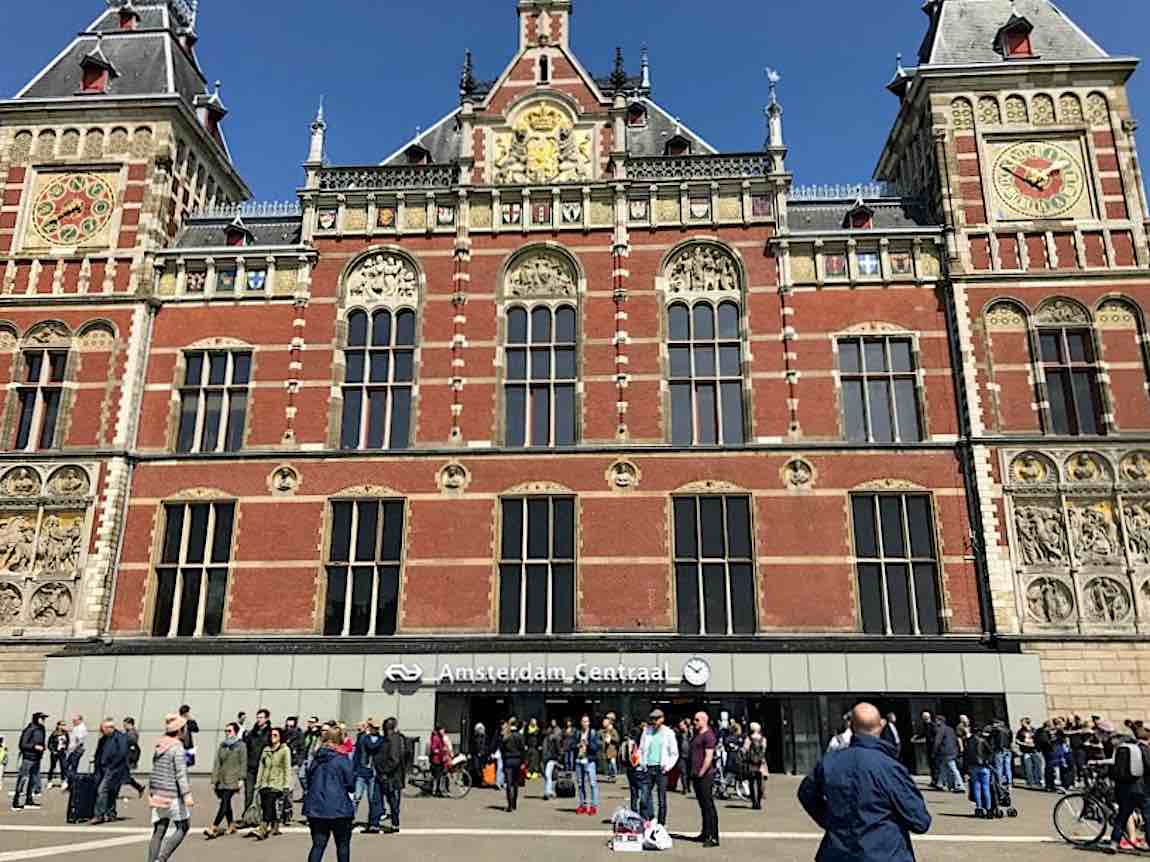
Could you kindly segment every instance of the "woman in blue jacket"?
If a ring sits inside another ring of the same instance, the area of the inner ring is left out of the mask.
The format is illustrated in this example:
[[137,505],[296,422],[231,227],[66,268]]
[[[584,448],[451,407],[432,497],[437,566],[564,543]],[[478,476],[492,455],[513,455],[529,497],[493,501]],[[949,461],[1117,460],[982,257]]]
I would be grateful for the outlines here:
[[352,799],[356,786],[355,771],[352,762],[340,749],[344,742],[344,733],[339,727],[333,726],[324,732],[322,746],[315,754],[307,770],[307,793],[304,800],[303,813],[308,822],[312,838],[312,847],[307,862],[322,862],[330,836],[335,838],[337,862],[350,862],[350,849],[355,809]]
[[597,785],[597,765],[601,742],[597,731],[592,728],[590,717],[585,715],[581,720],[579,730],[570,738],[569,750],[574,756],[579,796],[578,814],[596,815],[599,802],[599,793]]

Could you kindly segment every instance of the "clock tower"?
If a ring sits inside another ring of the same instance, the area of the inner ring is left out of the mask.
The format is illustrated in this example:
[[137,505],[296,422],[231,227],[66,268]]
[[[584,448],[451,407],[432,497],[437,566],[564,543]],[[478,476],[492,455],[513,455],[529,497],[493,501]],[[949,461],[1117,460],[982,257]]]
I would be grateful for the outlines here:
[[29,553],[6,556],[0,566],[0,636],[22,637],[27,642],[97,634],[106,615],[133,463],[123,454],[134,446],[154,317],[155,252],[170,244],[187,216],[199,208],[245,200],[250,194],[232,164],[222,122],[227,113],[218,86],[209,86],[196,53],[197,0],[92,0],[94,19],[18,92],[0,102],[0,378],[7,384],[0,402],[0,447],[8,457],[0,468],[0,535],[20,538]]

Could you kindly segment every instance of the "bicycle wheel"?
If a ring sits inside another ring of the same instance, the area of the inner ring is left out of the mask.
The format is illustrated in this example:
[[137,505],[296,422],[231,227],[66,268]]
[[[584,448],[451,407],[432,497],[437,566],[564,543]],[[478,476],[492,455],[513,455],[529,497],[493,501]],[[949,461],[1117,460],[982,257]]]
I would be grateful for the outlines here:
[[467,796],[470,791],[472,786],[472,782],[470,774],[464,769],[460,769],[451,773],[448,777],[448,792],[451,798],[457,800],[462,799]]
[[405,798],[417,798],[429,793],[430,783],[430,776],[421,770],[414,770],[412,775],[409,775],[403,788],[402,793]]
[[1097,843],[1104,837],[1109,821],[1109,813],[1101,802],[1092,796],[1082,793],[1070,793],[1058,800],[1053,811],[1053,821],[1058,834],[1067,842],[1076,846],[1086,846]]

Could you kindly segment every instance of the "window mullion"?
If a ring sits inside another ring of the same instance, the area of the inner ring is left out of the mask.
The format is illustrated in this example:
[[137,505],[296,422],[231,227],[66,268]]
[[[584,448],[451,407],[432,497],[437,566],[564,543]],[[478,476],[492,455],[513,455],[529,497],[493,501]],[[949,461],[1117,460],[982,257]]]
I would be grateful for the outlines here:
[[698,595],[700,626],[700,635],[708,635],[706,620],[704,564],[704,557],[702,539],[702,526],[701,497],[695,497],[692,502],[695,509],[697,559],[696,564],[696,570],[698,586]]
[[731,547],[727,514],[728,497],[722,497],[721,510],[723,520],[722,527],[724,542],[724,567],[726,615],[727,617],[726,634],[730,635],[734,634],[733,625],[733,611],[731,591],[731,556],[730,551]]
[[521,563],[519,569],[520,585],[519,632],[520,636],[526,634],[527,598],[527,571],[530,561],[528,557],[528,537],[530,530],[528,498],[522,498],[518,504],[521,508]]
[[358,553],[358,535],[359,501],[351,501],[350,534],[347,575],[345,579],[345,606],[342,636],[347,638],[350,634],[350,625],[352,613],[353,588],[355,573],[355,564]]
[[912,622],[912,629],[915,635],[921,635],[917,607],[917,596],[914,573],[914,562],[915,556],[911,541],[909,525],[909,517],[907,505],[908,501],[907,495],[900,495],[900,509],[904,538],[904,543],[907,550],[908,598],[910,604],[909,611]]
[[204,559],[201,571],[200,587],[198,595],[196,623],[194,633],[196,637],[202,637],[206,608],[209,576],[208,571],[212,557],[212,544],[216,514],[216,506],[208,503],[208,516],[205,528],[206,532],[204,544]]
[[371,603],[369,609],[369,621],[368,636],[373,637],[377,636],[377,614],[380,584],[380,571],[381,563],[380,559],[382,548],[382,537],[386,526],[383,519],[384,509],[381,501],[376,501],[378,533],[375,538],[376,546],[374,557]]

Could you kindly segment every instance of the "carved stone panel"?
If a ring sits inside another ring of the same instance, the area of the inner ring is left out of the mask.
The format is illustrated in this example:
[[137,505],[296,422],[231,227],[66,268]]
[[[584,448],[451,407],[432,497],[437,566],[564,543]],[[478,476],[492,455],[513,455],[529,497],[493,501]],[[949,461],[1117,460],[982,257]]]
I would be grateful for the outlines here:
[[36,557],[36,576],[61,577],[71,578],[76,575],[81,554],[81,546],[85,521],[85,511],[63,511],[47,510],[44,515],[40,528]]
[[507,273],[505,291],[507,297],[528,298],[572,297],[577,293],[577,277],[569,261],[563,256],[552,251],[539,250],[522,255],[514,261]]
[[407,257],[392,252],[382,251],[367,256],[357,263],[347,279],[348,299],[353,302],[394,307],[418,303],[419,279],[415,267]]
[[1067,460],[1065,468],[1067,482],[1088,484],[1109,483],[1110,479],[1110,470],[1102,458],[1092,453],[1080,452],[1073,455]]
[[1141,499],[1137,500],[1126,499],[1122,502],[1125,522],[1125,532],[1130,562],[1137,566],[1150,566],[1150,500]]
[[29,607],[29,620],[32,625],[44,627],[56,627],[66,622],[71,616],[73,605],[73,599],[70,587],[63,583],[51,583],[40,587],[33,595]]
[[1037,322],[1044,324],[1087,324],[1091,323],[1089,315],[1083,307],[1074,302],[1059,298],[1043,303],[1036,314]]
[[1092,578],[1084,584],[1082,594],[1083,598],[1082,617],[1088,622],[1104,625],[1117,625],[1125,623],[1132,617],[1133,605],[1129,591],[1125,585],[1117,579],[1103,576]]
[[1071,501],[1066,505],[1074,557],[1080,565],[1094,566],[1101,565],[1119,565],[1122,561],[1122,552],[1115,520],[1113,503],[1108,500],[1096,501]]
[[677,294],[737,293],[740,287],[740,281],[737,263],[732,254],[720,246],[707,243],[698,243],[679,250],[668,262],[666,271],[669,293]]
[[1011,462],[1010,477],[1015,483],[1026,485],[1041,484],[1057,480],[1057,473],[1048,459],[1041,455],[1029,452],[1018,456]]
[[1121,467],[1122,478],[1129,482],[1138,483],[1150,483],[1150,453],[1138,451],[1129,454],[1122,460]]
[[30,576],[35,565],[37,548],[36,537],[37,514],[35,510],[23,512],[0,513],[0,571],[12,575]]
[[1062,513],[1053,500],[1016,505],[1014,515],[1019,554],[1022,564],[1029,567],[1069,567],[1070,561]]
[[1031,580],[1027,586],[1025,596],[1027,612],[1032,620],[1043,625],[1065,625],[1073,619],[1075,609],[1074,594],[1070,586],[1058,578],[1043,576]]
[[88,495],[90,488],[90,482],[85,471],[78,467],[70,466],[57,470],[50,478],[48,484],[48,494],[55,497],[72,498],[84,497]]
[[494,138],[493,182],[499,184],[536,184],[556,182],[575,182],[593,177],[592,131],[576,129],[568,112],[558,105],[542,102],[528,106],[515,117],[508,131],[497,133]]
[[39,494],[41,487],[41,480],[37,472],[27,467],[17,467],[4,474],[0,481],[0,494],[6,497],[14,497],[21,498],[34,497]]
[[0,625],[8,625],[19,621],[23,612],[23,595],[16,585],[9,583],[0,583]]

